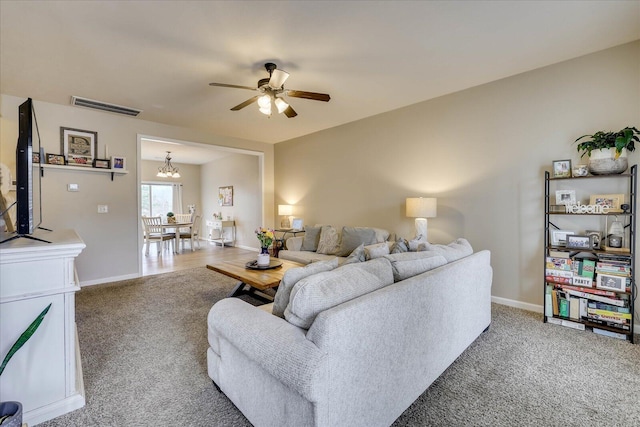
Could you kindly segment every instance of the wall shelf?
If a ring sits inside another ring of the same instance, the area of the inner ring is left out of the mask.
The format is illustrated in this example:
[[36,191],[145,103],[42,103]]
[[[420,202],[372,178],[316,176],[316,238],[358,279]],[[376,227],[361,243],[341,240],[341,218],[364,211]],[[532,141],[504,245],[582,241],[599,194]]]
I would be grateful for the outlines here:
[[129,170],[106,169],[78,166],[61,165],[49,164],[33,164],[33,167],[40,167],[41,169],[42,176],[44,176],[44,169],[51,169],[66,170],[86,172],[95,173],[102,173],[111,174],[111,180],[113,181],[115,175],[124,175],[129,173]]

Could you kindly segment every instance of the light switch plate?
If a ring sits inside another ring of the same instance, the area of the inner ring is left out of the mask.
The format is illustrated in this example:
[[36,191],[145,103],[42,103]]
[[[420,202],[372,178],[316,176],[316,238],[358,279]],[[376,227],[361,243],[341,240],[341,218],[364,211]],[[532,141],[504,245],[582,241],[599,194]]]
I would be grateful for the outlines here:
[[98,205],[98,213],[108,213],[108,205]]
[[67,188],[69,192],[75,192],[79,191],[79,187],[78,184],[68,184]]

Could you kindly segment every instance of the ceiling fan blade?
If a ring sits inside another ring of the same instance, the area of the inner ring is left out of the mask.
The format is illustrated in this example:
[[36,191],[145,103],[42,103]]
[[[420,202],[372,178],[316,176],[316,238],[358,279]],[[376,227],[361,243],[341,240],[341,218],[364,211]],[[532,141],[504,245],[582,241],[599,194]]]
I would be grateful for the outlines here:
[[274,71],[273,69],[269,82],[269,86],[274,89],[278,89],[282,87],[285,82],[288,78],[290,74],[282,70],[276,69]]
[[326,94],[311,92],[302,91],[296,90],[287,90],[286,93],[287,96],[294,97],[309,99],[327,102],[330,100],[330,95]]
[[253,97],[236,106],[230,109],[233,111],[237,111],[257,101],[260,96],[261,95],[257,95]]
[[226,87],[231,88],[235,88],[252,90],[256,90],[256,88],[254,87],[245,86],[228,84],[220,83],[209,83],[210,86]]
[[297,116],[297,112],[289,105],[283,112],[288,118],[292,118]]

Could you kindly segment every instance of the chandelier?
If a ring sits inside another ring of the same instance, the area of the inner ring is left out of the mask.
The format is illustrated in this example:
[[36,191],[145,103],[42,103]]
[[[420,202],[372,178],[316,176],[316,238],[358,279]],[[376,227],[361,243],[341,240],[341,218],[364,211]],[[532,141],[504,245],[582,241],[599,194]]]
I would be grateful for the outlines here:
[[167,151],[167,155],[165,159],[165,162],[163,166],[158,168],[158,172],[156,176],[159,177],[168,177],[179,178],[180,176],[178,168],[173,166],[171,162],[170,151]]

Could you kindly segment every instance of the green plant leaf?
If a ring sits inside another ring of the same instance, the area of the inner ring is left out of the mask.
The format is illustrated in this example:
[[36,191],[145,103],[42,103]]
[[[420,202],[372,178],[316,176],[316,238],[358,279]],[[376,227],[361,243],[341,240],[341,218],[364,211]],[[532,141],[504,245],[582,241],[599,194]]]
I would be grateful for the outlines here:
[[21,335],[18,339],[13,345],[5,357],[0,367],[0,375],[2,374],[6,366],[11,359],[14,355],[31,337],[36,331],[42,322],[44,318],[48,312],[52,304],[51,302],[37,317]]

